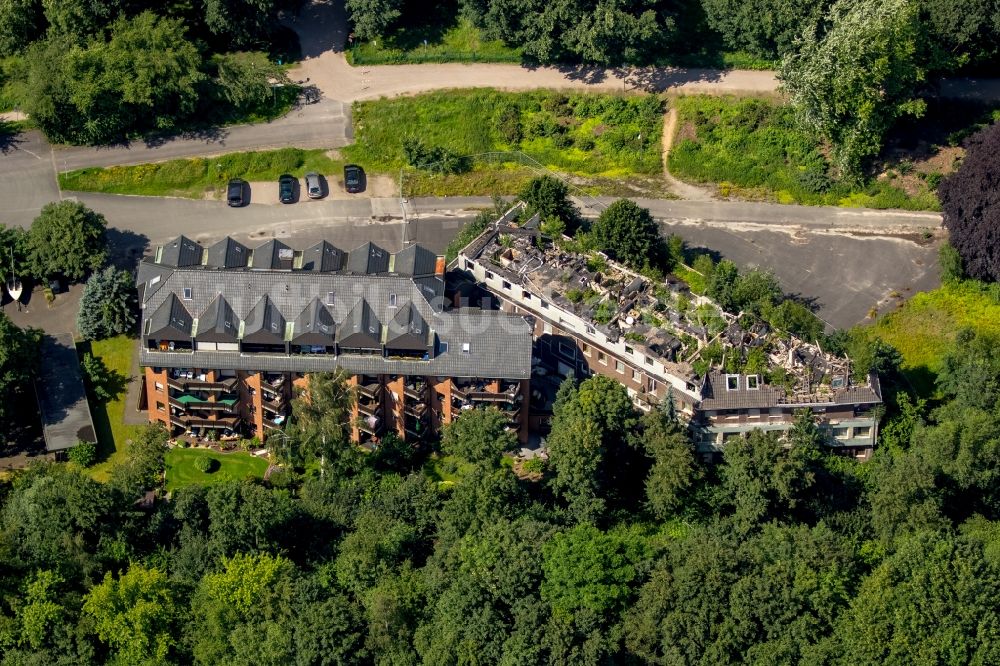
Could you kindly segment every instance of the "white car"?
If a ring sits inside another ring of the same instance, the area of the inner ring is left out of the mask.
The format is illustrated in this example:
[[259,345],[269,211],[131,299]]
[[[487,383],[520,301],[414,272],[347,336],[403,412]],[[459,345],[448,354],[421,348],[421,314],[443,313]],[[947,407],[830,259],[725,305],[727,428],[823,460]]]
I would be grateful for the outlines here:
[[323,189],[320,175],[314,172],[310,172],[304,175],[305,177],[307,196],[313,199],[317,199],[323,197]]

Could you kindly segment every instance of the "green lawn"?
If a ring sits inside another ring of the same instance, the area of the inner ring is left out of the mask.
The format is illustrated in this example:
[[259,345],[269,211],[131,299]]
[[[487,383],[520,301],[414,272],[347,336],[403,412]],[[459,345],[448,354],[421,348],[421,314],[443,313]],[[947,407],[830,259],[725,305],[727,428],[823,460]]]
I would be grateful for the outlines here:
[[[98,439],[98,463],[89,469],[91,474],[96,480],[106,481],[112,465],[126,456],[127,448],[126,443],[135,427],[126,425],[124,419],[126,404],[126,394],[123,390],[113,401],[98,401],[91,397],[91,413]],[[131,371],[132,357],[135,347],[135,340],[124,336],[119,336],[111,339],[78,343],[78,350],[81,355],[86,351],[90,351],[93,356],[103,361],[108,370],[126,379]]]
[[370,170],[397,174],[401,168],[408,167],[403,141],[418,138],[428,149],[444,149],[460,156],[474,156],[471,172],[445,176],[416,172],[406,175],[407,193],[462,193],[474,189],[480,193],[515,189],[534,173],[514,152],[521,152],[544,167],[577,176],[620,179],[658,175],[661,169],[662,101],[654,95],[568,94],[551,91],[512,93],[486,89],[435,92],[421,95],[355,103],[353,110],[355,143],[343,149],[345,158]]
[[903,357],[903,370],[913,387],[924,397],[934,396],[934,380],[941,366],[942,357],[952,345],[959,329],[968,327],[985,334],[1000,336],[1000,287],[987,285],[971,280],[953,284],[946,284],[935,290],[916,294],[896,311],[879,319],[874,325],[859,328],[864,334],[881,338],[898,349]]
[[[677,177],[695,182],[717,183],[721,194],[740,198],[765,199],[786,203],[922,210],[936,210],[940,207],[931,185],[938,177],[913,171],[913,166],[899,165],[899,171],[857,187],[831,179],[830,166],[822,147],[795,123],[790,107],[769,100],[754,98],[693,96],[677,98],[673,103],[679,112],[678,133],[669,157],[670,170]],[[908,191],[889,182],[900,184],[904,171],[913,176],[907,180]]]
[[438,27],[427,25],[402,28],[390,37],[356,44],[347,52],[349,63],[356,65],[444,62],[521,62],[521,49],[508,47],[499,40],[488,40],[483,37],[481,30],[466,19],[460,18],[457,24],[441,32]]
[[437,482],[440,489],[448,488],[460,482],[465,475],[472,471],[473,467],[471,463],[463,462],[453,456],[443,456],[435,453],[425,464],[423,470],[425,475],[431,480]]
[[[195,485],[206,485],[244,479],[250,477],[263,478],[268,466],[267,460],[253,456],[247,453],[238,452],[222,454],[208,449],[195,449],[173,448],[167,452],[165,459],[166,465],[166,490],[171,491],[181,487]],[[195,467],[195,460],[207,457],[218,461],[218,465],[212,473],[203,473]]]
[[104,168],[88,168],[60,174],[58,179],[63,190],[158,196],[173,196],[201,198],[208,192],[221,191],[229,179],[236,177],[251,181],[275,180],[284,173],[300,176],[309,171],[330,174],[336,173],[342,164],[328,157],[327,151],[285,148],[281,150],[232,153],[210,158],[179,159],[149,164]]

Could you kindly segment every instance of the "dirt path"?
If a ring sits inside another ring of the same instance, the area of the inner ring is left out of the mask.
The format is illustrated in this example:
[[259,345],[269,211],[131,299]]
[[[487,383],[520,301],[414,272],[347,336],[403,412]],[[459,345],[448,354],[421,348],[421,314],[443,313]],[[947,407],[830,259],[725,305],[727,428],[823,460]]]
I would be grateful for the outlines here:
[[709,201],[715,198],[709,190],[683,181],[675,177],[669,172],[668,159],[677,130],[677,110],[671,106],[664,116],[664,126],[662,134],[662,154],[664,179],[672,192],[683,199],[695,201]]

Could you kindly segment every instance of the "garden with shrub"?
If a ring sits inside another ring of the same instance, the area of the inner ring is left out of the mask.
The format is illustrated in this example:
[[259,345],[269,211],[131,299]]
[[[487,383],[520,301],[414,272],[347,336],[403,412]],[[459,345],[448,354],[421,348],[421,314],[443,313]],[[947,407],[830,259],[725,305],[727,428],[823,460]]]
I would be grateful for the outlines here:
[[166,489],[169,491],[186,486],[215,484],[252,478],[262,479],[268,466],[267,460],[244,453],[219,453],[210,449],[174,448],[165,453],[166,479]]

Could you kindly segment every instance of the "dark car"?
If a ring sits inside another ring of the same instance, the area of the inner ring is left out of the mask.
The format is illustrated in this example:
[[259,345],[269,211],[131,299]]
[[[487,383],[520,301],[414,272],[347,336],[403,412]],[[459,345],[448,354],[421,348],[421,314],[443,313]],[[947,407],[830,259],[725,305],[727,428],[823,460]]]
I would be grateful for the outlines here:
[[348,193],[358,193],[364,191],[364,181],[365,175],[363,169],[356,165],[345,165],[344,170],[344,176],[345,188]]
[[285,173],[284,175],[280,176],[278,181],[279,187],[279,200],[281,203],[288,204],[293,203],[295,199],[295,187],[297,182],[296,178]]
[[227,202],[230,207],[240,207],[246,204],[245,192],[247,183],[240,179],[233,179],[229,181],[227,188]]

